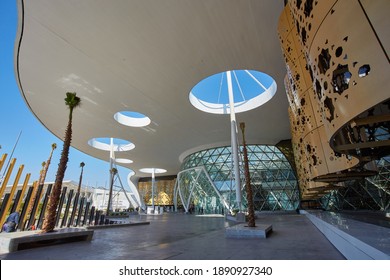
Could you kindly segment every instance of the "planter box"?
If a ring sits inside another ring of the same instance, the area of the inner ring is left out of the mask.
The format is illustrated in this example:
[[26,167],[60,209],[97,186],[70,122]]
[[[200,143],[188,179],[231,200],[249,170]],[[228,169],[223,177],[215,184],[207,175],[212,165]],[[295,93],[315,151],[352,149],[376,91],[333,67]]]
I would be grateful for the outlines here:
[[230,238],[246,239],[247,238],[267,238],[267,237],[272,230],[272,225],[260,224],[255,227],[248,227],[247,224],[239,224],[234,226],[225,229],[225,237]]
[[2,253],[7,252],[12,252],[20,250],[29,249],[46,246],[54,245],[71,242],[80,241],[91,241],[93,236],[93,230],[80,229],[74,228],[69,228],[65,229],[61,229],[54,232],[46,233],[40,233],[40,230],[34,231],[26,231],[6,233],[1,235],[0,240],[0,250]]

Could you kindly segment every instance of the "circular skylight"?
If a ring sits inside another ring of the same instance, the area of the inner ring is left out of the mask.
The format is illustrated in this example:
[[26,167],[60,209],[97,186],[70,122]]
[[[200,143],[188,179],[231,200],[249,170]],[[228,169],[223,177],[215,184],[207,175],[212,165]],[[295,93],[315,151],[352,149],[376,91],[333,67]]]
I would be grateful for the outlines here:
[[133,161],[129,159],[123,158],[117,158],[116,157],[115,162],[123,164],[128,164],[133,163]]
[[147,173],[153,173],[157,174],[159,173],[163,173],[167,172],[167,170],[159,168],[143,168],[139,170],[140,172]]
[[236,113],[243,112],[256,108],[266,103],[275,95],[277,88],[276,83],[272,77],[264,73],[252,70],[233,70],[215,74],[201,81],[196,85],[194,86],[189,95],[189,98],[192,105],[198,109],[205,112],[217,114],[230,114],[229,95],[229,89],[230,87],[234,102],[234,110]]
[[142,114],[137,112],[127,111],[120,111],[122,112],[118,112],[114,115],[114,119],[120,123],[127,126],[136,127],[141,127],[149,125],[151,121],[148,117]]
[[93,138],[88,141],[89,145],[97,149],[108,151],[111,151],[111,145],[114,152],[126,151],[129,151],[135,148],[135,145],[129,141],[121,139],[115,138]]

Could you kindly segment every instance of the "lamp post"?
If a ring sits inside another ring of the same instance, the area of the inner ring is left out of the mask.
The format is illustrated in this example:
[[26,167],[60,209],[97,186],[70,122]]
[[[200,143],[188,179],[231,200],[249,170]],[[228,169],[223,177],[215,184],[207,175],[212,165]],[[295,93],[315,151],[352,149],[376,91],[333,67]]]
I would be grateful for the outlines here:
[[77,193],[80,193],[81,189],[82,181],[83,173],[83,169],[85,165],[85,163],[83,162],[80,163],[81,171],[79,181],[78,190],[77,188]]

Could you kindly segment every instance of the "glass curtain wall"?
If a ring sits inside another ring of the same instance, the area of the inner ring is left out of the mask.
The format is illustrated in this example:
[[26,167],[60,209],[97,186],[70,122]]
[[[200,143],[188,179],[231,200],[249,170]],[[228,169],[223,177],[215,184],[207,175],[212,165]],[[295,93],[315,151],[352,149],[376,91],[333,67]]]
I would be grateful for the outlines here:
[[[204,214],[223,214],[226,209],[231,212],[236,211],[234,182],[231,181],[234,176],[232,172],[231,150],[230,146],[222,147],[204,150],[197,152],[186,157],[183,162],[177,179],[176,192],[177,200],[180,200],[186,210]],[[299,202],[299,192],[295,175],[291,166],[284,154],[275,146],[261,145],[247,145],[249,168],[253,192],[255,211],[294,210],[298,208]],[[245,180],[243,166],[242,164],[241,172],[243,204],[246,208]],[[242,155],[242,146],[240,149]]]
[[378,174],[364,179],[345,182],[343,187],[333,191],[329,194],[323,197],[320,201],[323,209],[335,211],[346,210],[364,210],[387,211],[390,209],[390,156],[386,156],[374,162],[376,163]]

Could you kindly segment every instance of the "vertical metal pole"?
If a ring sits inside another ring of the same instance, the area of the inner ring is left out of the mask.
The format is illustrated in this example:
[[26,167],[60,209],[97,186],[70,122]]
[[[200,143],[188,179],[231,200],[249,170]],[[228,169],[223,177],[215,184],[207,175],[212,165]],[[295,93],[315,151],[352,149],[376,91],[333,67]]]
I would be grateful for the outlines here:
[[62,212],[62,210],[66,194],[67,190],[67,186],[63,187],[62,192],[59,203],[57,211],[56,223],[56,227],[58,227]]
[[17,204],[18,206],[19,202],[21,199],[22,190],[17,190],[17,192],[15,196],[14,202],[11,208],[10,213],[17,212],[16,210],[17,208]]
[[67,201],[65,209],[64,215],[62,219],[60,227],[62,227],[66,226],[66,224],[68,216],[71,203],[71,202],[73,195],[74,190],[72,189],[71,189],[68,195]]
[[[14,145],[12,151],[8,162],[5,168],[5,172],[6,171],[10,163],[10,161],[12,157],[16,147],[20,138],[22,132],[21,130]],[[3,178],[3,176],[0,176],[0,182],[2,182]]]
[[100,216],[102,211],[98,210],[97,209],[94,223],[94,225],[99,225]]
[[72,209],[71,216],[67,225],[67,227],[73,226],[74,224],[74,220],[77,210],[79,198],[80,193],[76,192],[74,199],[73,207]]
[[230,111],[231,131],[231,139],[232,155],[235,181],[236,197],[237,206],[240,212],[242,208],[241,195],[241,184],[240,180],[239,161],[238,152],[237,135],[238,131],[237,129],[235,113],[234,106],[234,100],[232,84],[231,75],[231,71],[226,72],[227,77],[228,91]]
[[35,225],[35,215],[39,205],[41,197],[42,192],[44,185],[39,185],[38,188],[35,199],[34,203],[30,216],[29,221],[27,227],[28,228],[29,228],[33,225]]
[[79,208],[76,221],[76,225],[74,226],[78,227],[81,220],[82,213],[84,206],[85,197],[82,197],[80,201]]
[[154,212],[154,207],[155,209],[154,200],[154,192],[155,176],[155,170],[153,167],[152,172],[152,202],[153,214]]
[[0,199],[2,197],[4,193],[9,179],[13,170],[16,160],[16,158],[13,158],[11,161],[9,166],[7,170],[6,168],[6,174],[4,180],[1,181],[0,195]]
[[112,171],[113,167],[114,155],[114,147],[113,138],[110,138],[110,182],[110,189],[109,193],[108,202],[106,213],[107,217],[109,214],[111,210],[112,212],[112,192],[114,179],[114,175]]
[[[6,215],[7,211],[6,210],[6,205],[8,202],[10,198],[10,194],[8,193],[6,193],[3,198],[3,202],[0,209],[0,216]],[[12,198],[11,199],[12,201]]]
[[[45,194],[42,206],[39,217],[37,225],[37,229],[41,229],[42,227],[43,222],[46,209],[49,198],[52,188],[52,184],[49,184],[46,191],[46,194]],[[56,214],[59,215],[59,213]]]
[[7,154],[3,154],[0,160],[0,171],[1,171],[7,157]]
[[95,223],[94,224],[95,212],[95,207],[93,206],[92,205],[91,209],[88,222],[89,225],[94,225]]
[[3,201],[4,206],[2,206],[4,209],[4,211],[0,217],[0,225],[3,225],[4,221],[5,222],[8,211],[12,202],[14,198],[15,191],[16,191],[19,180],[24,168],[24,165],[20,165],[13,185],[10,192],[10,199],[5,204]]
[[24,230],[24,228],[26,221],[26,214],[29,206],[29,202],[32,195],[33,189],[33,187],[29,187],[28,191],[27,192],[26,196],[24,200],[24,204],[22,209],[19,221],[19,223],[17,226],[20,230]]
[[83,220],[81,224],[81,226],[83,226],[87,224],[88,216],[89,209],[90,205],[90,202],[87,202],[84,210],[84,215]]
[[[18,212],[20,211],[22,199],[23,199],[24,195],[25,192],[28,184],[29,178],[30,180],[31,173],[27,173],[24,181],[20,197],[22,198],[19,200],[15,211]],[[25,204],[28,204],[28,200],[25,200]]]

